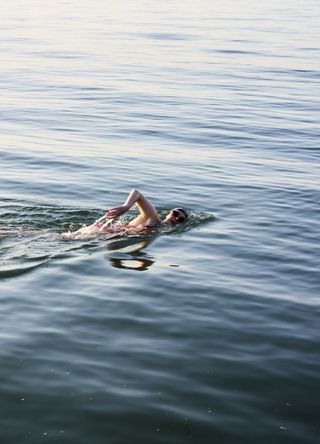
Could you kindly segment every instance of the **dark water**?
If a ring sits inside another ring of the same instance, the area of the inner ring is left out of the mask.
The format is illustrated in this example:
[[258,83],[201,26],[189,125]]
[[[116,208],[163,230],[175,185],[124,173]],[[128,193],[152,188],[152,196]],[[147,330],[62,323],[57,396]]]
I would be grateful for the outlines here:
[[[196,2],[139,0],[135,2],[93,0],[44,2],[14,0],[1,6],[0,198],[0,364],[0,443],[126,444],[131,443],[318,444],[320,437],[319,406],[319,336],[320,286],[319,215],[320,190],[319,169],[319,40],[319,2],[314,0]],[[109,207],[122,203],[133,186],[142,190],[163,214],[172,207],[184,204],[192,213],[187,225],[171,232],[125,237],[96,236],[66,241],[59,234],[92,223]]]

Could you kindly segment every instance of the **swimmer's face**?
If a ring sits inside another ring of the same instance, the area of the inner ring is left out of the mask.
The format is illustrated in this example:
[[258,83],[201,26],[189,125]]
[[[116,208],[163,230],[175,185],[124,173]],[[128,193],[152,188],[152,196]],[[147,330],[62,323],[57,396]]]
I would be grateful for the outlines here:
[[187,217],[187,214],[185,210],[178,208],[174,208],[176,209],[171,210],[166,217],[165,221],[171,223],[171,224],[175,224],[180,223],[185,221]]

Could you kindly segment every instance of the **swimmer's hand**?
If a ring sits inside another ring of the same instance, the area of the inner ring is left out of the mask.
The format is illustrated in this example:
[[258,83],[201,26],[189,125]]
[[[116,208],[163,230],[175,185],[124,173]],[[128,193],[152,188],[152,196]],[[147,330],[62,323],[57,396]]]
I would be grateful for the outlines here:
[[108,219],[114,219],[119,217],[127,212],[130,208],[128,205],[124,204],[124,205],[117,207],[112,208],[107,211],[106,214],[105,214]]

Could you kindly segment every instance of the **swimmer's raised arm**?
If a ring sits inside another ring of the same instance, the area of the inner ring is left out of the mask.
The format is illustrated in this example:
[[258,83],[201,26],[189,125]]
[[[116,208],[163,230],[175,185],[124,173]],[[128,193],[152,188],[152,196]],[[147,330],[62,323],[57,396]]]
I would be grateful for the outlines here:
[[106,216],[111,219],[116,218],[129,211],[134,204],[138,207],[140,214],[137,218],[130,222],[130,224],[138,225],[141,224],[150,224],[152,225],[160,222],[159,216],[155,208],[147,198],[137,189],[133,189],[129,194],[124,204],[118,207],[114,207],[107,211]]

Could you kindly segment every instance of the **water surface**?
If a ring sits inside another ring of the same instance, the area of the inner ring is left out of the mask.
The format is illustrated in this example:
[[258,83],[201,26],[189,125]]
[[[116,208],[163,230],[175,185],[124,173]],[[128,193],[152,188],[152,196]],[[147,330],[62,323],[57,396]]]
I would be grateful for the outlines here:
[[[250,0],[204,1],[194,2],[141,0],[134,2],[93,0],[44,2],[15,0],[1,6],[0,143],[1,178],[0,221],[0,326],[1,352],[0,441],[11,444],[53,442],[85,444],[164,443],[264,443],[317,444],[319,439],[319,216],[319,6],[316,0],[254,2]],[[173,231],[144,236],[92,237],[66,241],[59,234],[89,224],[103,215],[107,208],[121,204],[132,187],[139,187],[162,213],[182,204],[192,212],[188,224]]]

